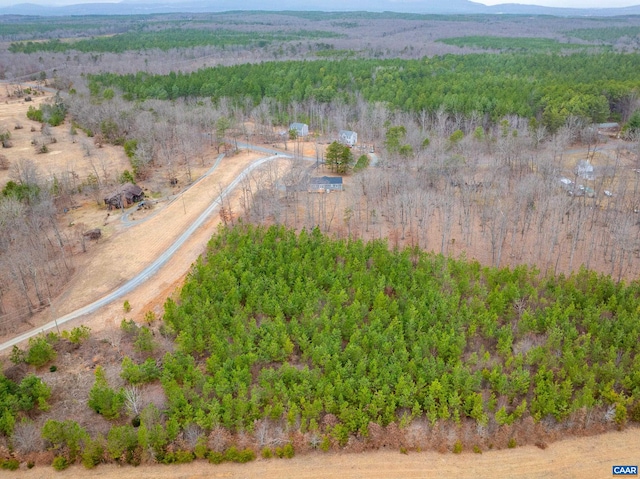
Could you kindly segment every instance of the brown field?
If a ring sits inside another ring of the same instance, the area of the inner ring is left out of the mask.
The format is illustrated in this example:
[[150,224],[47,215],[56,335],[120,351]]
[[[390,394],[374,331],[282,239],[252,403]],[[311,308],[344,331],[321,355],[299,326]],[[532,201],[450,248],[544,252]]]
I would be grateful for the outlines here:
[[[79,182],[85,179],[90,173],[94,173],[93,163],[99,170],[101,177],[104,173],[101,164],[105,163],[108,176],[114,176],[130,166],[122,148],[105,145],[99,149],[95,149],[91,157],[86,157],[82,144],[93,145],[92,140],[79,130],[75,138],[70,135],[70,127],[68,123],[51,128],[52,136],[56,138],[56,143],[48,143],[49,153],[37,154],[30,142],[34,139],[42,139],[41,124],[27,118],[26,114],[30,106],[37,108],[42,102],[51,100],[53,94],[48,91],[43,91],[36,95],[32,95],[32,101],[28,103],[14,95],[15,85],[7,84],[0,84],[0,132],[10,131],[13,147],[0,149],[0,153],[6,156],[12,164],[21,159],[30,159],[35,161],[42,176],[49,182],[55,174],[59,175],[63,172],[75,172]],[[4,185],[11,177],[11,170],[0,170],[0,185]],[[15,129],[16,125],[21,125],[22,129]],[[37,88],[35,84],[25,85]]]

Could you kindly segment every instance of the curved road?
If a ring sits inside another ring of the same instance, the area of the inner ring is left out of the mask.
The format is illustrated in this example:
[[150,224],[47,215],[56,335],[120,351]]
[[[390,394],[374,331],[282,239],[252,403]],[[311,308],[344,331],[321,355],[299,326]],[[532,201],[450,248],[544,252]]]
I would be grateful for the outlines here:
[[[262,158],[252,163],[226,187],[223,191],[180,236],[168,249],[146,268],[124,284],[100,299],[90,304],[41,326],[20,335],[0,345],[0,351],[10,348],[34,336],[57,327],[66,322],[94,312],[117,299],[129,293],[153,276],[178,250],[189,238],[209,217],[221,203],[224,198],[239,185],[242,180],[252,171],[267,162],[279,158],[291,158],[291,156],[282,154],[274,150],[248,145],[243,145],[244,147],[272,154],[270,156]],[[219,158],[208,174],[217,166],[221,158]],[[309,157],[304,160],[311,160]]]

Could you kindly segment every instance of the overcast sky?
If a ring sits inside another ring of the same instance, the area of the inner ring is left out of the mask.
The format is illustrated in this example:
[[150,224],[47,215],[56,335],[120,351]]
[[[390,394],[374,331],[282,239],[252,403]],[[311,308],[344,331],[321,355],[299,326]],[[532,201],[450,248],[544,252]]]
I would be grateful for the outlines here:
[[514,3],[555,7],[586,8],[611,8],[632,6],[640,4],[640,0],[530,0],[518,0],[514,1],[496,0],[471,0],[488,5],[494,5],[508,3]]
[[[487,5],[494,5],[508,3],[516,3],[534,5],[539,5],[553,7],[590,8],[610,8],[640,5],[640,0],[470,0]],[[0,6],[12,5],[22,3],[31,3],[52,6],[68,5],[84,3],[116,3],[121,0],[0,0]],[[410,3],[419,4],[423,1],[433,2],[433,0],[395,0],[399,3],[412,2]],[[277,2],[272,3],[269,7],[267,1],[264,9],[278,10]],[[180,0],[162,0],[166,3],[180,3]],[[134,0],[139,2],[153,3],[153,0]]]

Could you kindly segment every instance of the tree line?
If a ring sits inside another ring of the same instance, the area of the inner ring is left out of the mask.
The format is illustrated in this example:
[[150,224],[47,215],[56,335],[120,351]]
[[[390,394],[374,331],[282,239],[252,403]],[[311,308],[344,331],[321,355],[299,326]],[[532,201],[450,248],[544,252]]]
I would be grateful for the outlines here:
[[13,53],[58,52],[80,51],[85,53],[92,52],[99,52],[121,53],[128,51],[155,49],[164,51],[177,48],[190,48],[198,46],[209,45],[223,48],[230,45],[264,47],[274,42],[283,42],[302,39],[334,38],[341,36],[335,33],[322,31],[300,31],[267,33],[263,32],[245,32],[222,29],[191,29],[169,28],[158,31],[134,31],[111,36],[73,41],[62,41],[55,39],[44,42],[20,42],[12,43],[9,47],[9,51]]
[[497,50],[509,52],[550,52],[559,53],[563,51],[580,50],[587,50],[595,46],[589,45],[561,42],[555,39],[535,37],[507,37],[485,36],[464,36],[441,39],[440,42],[450,45],[454,45],[459,47],[470,46],[480,48],[486,50]]
[[339,99],[349,105],[359,95],[369,102],[383,102],[393,108],[415,113],[425,110],[431,112],[444,108],[447,113],[469,115],[476,113],[494,121],[512,113],[525,118],[536,117],[553,133],[572,115],[596,123],[611,119],[626,120],[632,112],[627,109],[638,88],[637,69],[640,63],[640,54],[596,54],[576,53],[571,55],[541,54],[530,55],[510,54],[447,55],[420,60],[364,60],[271,62],[202,69],[191,73],[172,73],[168,75],[151,75],[144,73],[121,75],[107,73],[89,76],[90,90],[97,96],[106,88],[119,88],[128,100],[142,100],[150,98],[173,99],[184,97],[209,97],[216,101],[224,97],[238,102],[249,96],[255,105],[265,98],[271,98],[284,105],[312,99],[324,103]]

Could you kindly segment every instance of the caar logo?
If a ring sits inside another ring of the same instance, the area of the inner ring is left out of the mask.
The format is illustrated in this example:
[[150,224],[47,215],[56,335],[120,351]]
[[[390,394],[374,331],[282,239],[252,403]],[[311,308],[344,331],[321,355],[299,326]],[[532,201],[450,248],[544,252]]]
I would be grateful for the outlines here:
[[637,476],[638,474],[638,466],[621,465],[619,466],[613,466],[613,475],[616,476],[624,476],[622,475]]

